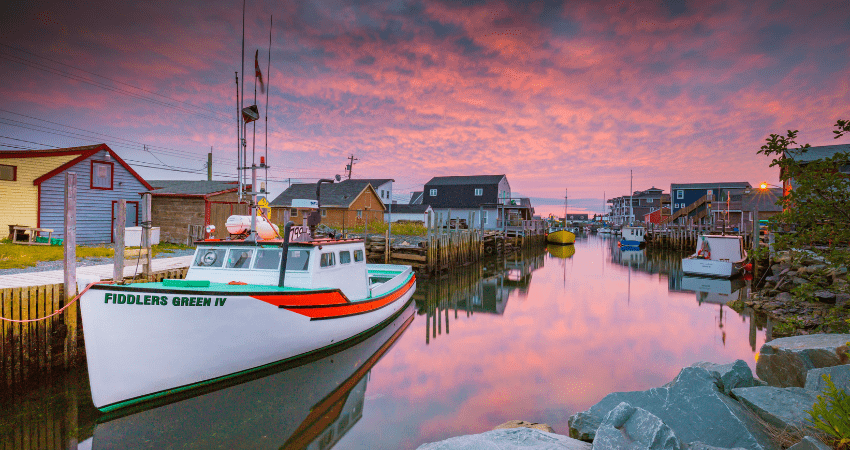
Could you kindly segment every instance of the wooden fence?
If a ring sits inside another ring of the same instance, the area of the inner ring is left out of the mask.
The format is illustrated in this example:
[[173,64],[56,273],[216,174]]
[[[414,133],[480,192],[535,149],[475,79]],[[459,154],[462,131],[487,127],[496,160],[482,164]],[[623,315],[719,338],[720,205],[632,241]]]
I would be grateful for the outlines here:
[[[68,307],[64,312],[46,320],[24,323],[0,321],[0,390],[36,380],[41,376],[48,375],[55,369],[72,367],[84,361],[83,334],[79,305],[76,301]],[[49,315],[65,306],[66,297],[63,283],[38,286],[0,289],[0,316],[16,320],[24,320],[40,318]],[[165,278],[184,278],[188,268],[165,270],[152,274],[152,281],[160,281]]]

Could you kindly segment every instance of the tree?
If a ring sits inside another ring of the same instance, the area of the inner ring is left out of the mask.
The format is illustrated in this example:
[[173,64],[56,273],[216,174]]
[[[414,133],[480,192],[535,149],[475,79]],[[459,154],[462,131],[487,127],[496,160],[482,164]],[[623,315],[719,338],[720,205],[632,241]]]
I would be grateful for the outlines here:
[[[779,201],[784,211],[770,220],[793,233],[777,235],[777,245],[778,249],[806,249],[816,253],[835,265],[847,265],[850,259],[850,175],[840,172],[850,164],[850,152],[839,152],[830,157],[804,162],[801,157],[809,151],[812,145],[806,144],[795,149],[798,130],[788,130],[786,135],[771,134],[758,153],[773,158],[770,167],[780,167],[780,180],[793,187],[785,191]],[[835,140],[850,132],[850,120],[838,120],[835,125]]]

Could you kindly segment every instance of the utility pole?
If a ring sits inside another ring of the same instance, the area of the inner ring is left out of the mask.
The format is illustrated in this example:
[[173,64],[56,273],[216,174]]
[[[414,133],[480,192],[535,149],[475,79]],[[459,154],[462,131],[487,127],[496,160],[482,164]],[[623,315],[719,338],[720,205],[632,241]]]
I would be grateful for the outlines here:
[[357,157],[356,159],[352,153],[349,158],[350,161],[348,165],[346,165],[346,169],[348,172],[348,179],[351,179],[353,166],[355,163],[353,162],[358,160]]
[[213,148],[211,145],[211,149],[208,154],[207,163],[207,171],[208,181],[212,181],[212,154]]

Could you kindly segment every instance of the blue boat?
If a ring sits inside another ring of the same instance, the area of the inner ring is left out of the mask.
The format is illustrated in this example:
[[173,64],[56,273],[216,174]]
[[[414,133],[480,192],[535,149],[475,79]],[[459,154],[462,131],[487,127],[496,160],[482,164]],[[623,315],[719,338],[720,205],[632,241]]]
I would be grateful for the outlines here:
[[619,242],[619,246],[622,248],[627,247],[636,247],[640,248],[645,246],[645,227],[639,226],[628,225],[622,227],[622,236]]

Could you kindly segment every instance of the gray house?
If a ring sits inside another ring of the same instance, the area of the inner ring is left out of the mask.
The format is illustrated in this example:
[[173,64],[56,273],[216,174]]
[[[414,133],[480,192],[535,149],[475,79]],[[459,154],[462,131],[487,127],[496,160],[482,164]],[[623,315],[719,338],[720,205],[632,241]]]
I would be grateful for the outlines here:
[[421,203],[430,205],[435,213],[445,219],[456,219],[467,222],[471,216],[473,222],[467,225],[491,229],[500,229],[504,226],[518,225],[520,220],[530,220],[533,216],[534,210],[528,198],[511,198],[511,190],[505,174],[497,175],[455,176],[435,177],[425,184]]
[[81,244],[108,243],[112,241],[112,226],[117,209],[117,203],[122,199],[127,201],[126,217],[118,220],[124,220],[127,226],[139,226],[140,194],[151,189],[150,185],[113,151],[105,144],[94,145],[59,149],[16,151],[0,151],[0,200],[0,226],[17,225],[53,229],[53,237],[64,238],[63,232],[65,211],[64,199],[65,173],[74,172],[77,177],[77,232],[76,241]]

